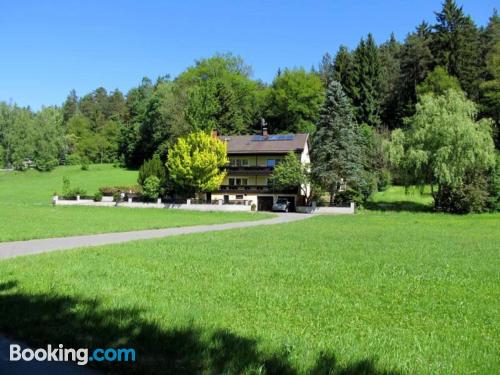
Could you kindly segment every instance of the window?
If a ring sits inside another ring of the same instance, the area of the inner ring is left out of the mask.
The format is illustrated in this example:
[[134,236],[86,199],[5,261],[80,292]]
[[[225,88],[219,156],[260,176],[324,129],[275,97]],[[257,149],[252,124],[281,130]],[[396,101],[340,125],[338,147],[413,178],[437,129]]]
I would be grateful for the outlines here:
[[230,166],[237,166],[235,167],[244,166],[248,166],[248,160],[246,159],[231,159],[230,162]]
[[229,178],[229,185],[232,186],[246,186],[248,183],[248,179],[246,178]]
[[267,159],[266,166],[267,164],[267,168],[268,167],[274,168],[276,164],[277,161],[274,159]]
[[236,199],[244,199],[244,197],[241,193],[241,195],[237,194],[239,195],[236,195]]

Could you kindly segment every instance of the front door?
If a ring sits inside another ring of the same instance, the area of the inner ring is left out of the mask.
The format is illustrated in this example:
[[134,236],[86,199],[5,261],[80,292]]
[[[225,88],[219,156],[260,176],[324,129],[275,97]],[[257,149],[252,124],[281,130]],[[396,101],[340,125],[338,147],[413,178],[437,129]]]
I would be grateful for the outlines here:
[[272,210],[273,202],[273,197],[271,196],[259,196],[257,197],[258,205],[258,211],[270,211]]

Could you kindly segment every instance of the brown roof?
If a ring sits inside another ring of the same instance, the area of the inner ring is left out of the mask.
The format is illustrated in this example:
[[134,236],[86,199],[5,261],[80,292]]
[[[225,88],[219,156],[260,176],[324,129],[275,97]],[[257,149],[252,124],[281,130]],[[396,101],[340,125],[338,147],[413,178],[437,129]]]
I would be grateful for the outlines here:
[[257,135],[219,136],[219,138],[227,142],[227,150],[228,154],[250,154],[287,153],[291,151],[300,152],[304,149],[308,139],[308,134],[282,134],[276,135],[272,134],[267,136]]

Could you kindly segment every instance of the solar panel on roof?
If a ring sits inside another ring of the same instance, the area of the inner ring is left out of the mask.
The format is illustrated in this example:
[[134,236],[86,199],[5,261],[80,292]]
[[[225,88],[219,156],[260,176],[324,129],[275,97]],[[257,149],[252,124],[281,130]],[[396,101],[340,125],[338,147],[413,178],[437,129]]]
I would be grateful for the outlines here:
[[252,137],[252,141],[282,141],[286,140],[289,141],[294,140],[295,136],[290,134],[288,135],[271,135],[266,137],[261,135],[255,135]]
[[252,137],[252,141],[263,141],[264,139],[265,138],[261,135],[255,135]]
[[292,135],[272,135],[270,136],[269,136],[268,140],[273,141],[294,140],[294,136]]

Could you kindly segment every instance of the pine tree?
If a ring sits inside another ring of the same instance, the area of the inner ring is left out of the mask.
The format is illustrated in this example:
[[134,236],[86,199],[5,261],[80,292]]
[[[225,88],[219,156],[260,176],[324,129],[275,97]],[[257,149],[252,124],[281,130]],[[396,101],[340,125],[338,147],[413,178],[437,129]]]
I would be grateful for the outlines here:
[[381,117],[383,124],[391,129],[395,128],[398,124],[397,117],[397,112],[399,104],[399,94],[397,90],[401,73],[400,62],[400,55],[401,45],[396,39],[394,34],[392,34],[389,40],[380,46],[379,52],[381,65],[380,78],[381,115]]
[[333,78],[334,62],[332,57],[329,53],[325,53],[320,64],[319,65],[318,69],[318,73],[320,77],[325,88],[326,88],[330,85],[329,84]]
[[356,108],[356,118],[359,123],[365,123],[371,126],[377,127],[381,124],[380,117],[380,59],[375,41],[372,34],[368,34],[367,41],[361,40],[358,46],[354,52],[354,75],[356,82],[357,90],[353,101]]
[[343,184],[356,184],[360,179],[363,172],[363,153],[362,139],[359,127],[354,121],[351,106],[349,100],[343,91],[340,83],[333,80],[327,90],[325,100],[320,110],[320,116],[317,126],[317,130],[313,137],[311,150],[312,164],[311,172],[314,179],[320,186],[330,193],[330,200],[332,203],[335,195]]
[[417,87],[426,77],[432,66],[433,58],[430,47],[431,39],[431,35],[429,27],[426,23],[421,23],[417,28],[415,32],[409,35],[406,39],[401,51],[400,63],[401,75],[399,82],[398,94],[400,100],[398,112],[398,120],[400,125],[402,125],[402,118],[413,115],[415,108],[415,104],[417,101]]
[[355,82],[353,62],[352,54],[351,54],[346,46],[341,45],[337,53],[334,61],[333,70],[333,79],[341,84],[344,91],[351,101],[353,101],[357,94],[356,82]]
[[72,89],[63,105],[63,123],[66,124],[69,120],[72,117],[77,114],[78,110],[78,98],[75,90],[73,89]]
[[441,12],[436,13],[437,22],[434,26],[435,33],[433,35],[432,49],[435,59],[435,64],[443,66],[447,68],[449,74],[458,78],[462,87],[468,94],[472,98],[478,98],[478,91],[479,81],[481,74],[481,60],[480,37],[479,31],[470,16],[465,15],[462,8],[458,6],[454,0],[445,0]]

